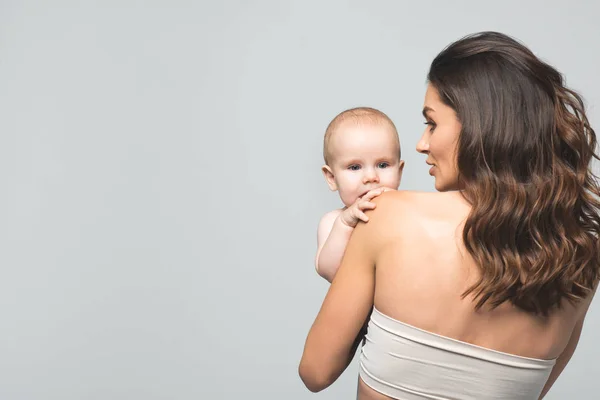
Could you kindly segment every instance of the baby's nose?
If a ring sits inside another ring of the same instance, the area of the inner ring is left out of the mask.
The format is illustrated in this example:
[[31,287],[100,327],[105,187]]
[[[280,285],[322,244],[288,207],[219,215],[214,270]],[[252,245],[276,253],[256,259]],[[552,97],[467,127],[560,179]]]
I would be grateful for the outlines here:
[[376,172],[374,171],[366,171],[363,181],[365,183],[377,183],[379,182],[379,178]]

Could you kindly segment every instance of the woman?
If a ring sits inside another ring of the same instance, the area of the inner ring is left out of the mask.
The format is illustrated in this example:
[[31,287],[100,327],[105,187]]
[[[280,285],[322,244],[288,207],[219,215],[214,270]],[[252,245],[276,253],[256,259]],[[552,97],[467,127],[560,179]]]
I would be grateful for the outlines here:
[[369,213],[370,222],[356,226],[343,261],[308,336],[299,369],[300,376],[309,390],[317,392],[331,385],[351,362],[362,325],[369,318],[367,338],[360,356],[359,399],[538,399],[545,395],[573,355],[599,276],[599,189],[589,168],[597,141],[578,95],[564,86],[561,75],[518,42],[500,33],[486,32],[465,37],[443,50],[431,64],[423,111],[427,127],[416,149],[424,154],[439,193],[387,192],[376,200],[377,208]]

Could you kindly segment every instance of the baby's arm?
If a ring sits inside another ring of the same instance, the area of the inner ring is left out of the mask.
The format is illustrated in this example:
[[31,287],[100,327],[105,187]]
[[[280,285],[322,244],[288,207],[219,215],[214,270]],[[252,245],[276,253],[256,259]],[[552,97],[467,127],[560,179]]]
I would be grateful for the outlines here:
[[335,210],[324,215],[320,221],[317,235],[318,247],[315,262],[317,273],[331,283],[341,263],[347,245],[354,228],[359,221],[368,222],[368,218],[364,213],[364,211],[375,208],[375,204],[371,202],[372,199],[386,191],[393,190],[382,187],[368,192],[363,196],[358,198],[353,204],[344,210]]
[[342,210],[334,210],[324,215],[319,224],[317,235],[318,247],[315,262],[315,266],[318,274],[331,283],[340,265],[347,245],[354,228],[344,224],[340,217]]

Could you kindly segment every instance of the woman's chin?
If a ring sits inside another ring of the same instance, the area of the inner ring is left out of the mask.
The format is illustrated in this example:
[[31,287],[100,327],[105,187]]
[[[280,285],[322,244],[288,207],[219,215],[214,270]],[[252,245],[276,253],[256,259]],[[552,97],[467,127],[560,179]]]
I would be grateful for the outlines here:
[[444,191],[444,187],[440,181],[439,179],[435,178],[434,186],[437,191]]
[[453,189],[447,185],[444,184],[440,179],[436,179],[435,182],[434,186],[437,191],[441,192],[445,192]]

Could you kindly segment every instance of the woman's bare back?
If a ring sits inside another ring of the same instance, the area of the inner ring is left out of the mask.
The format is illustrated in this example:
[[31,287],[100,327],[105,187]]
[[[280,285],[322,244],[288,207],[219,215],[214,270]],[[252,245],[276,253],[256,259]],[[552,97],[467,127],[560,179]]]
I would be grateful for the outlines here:
[[[374,305],[380,311],[390,317],[427,331],[486,348],[525,357],[541,359],[554,359],[559,357],[569,342],[574,327],[586,310],[591,298],[581,302],[575,306],[565,302],[562,308],[553,312],[545,318],[526,313],[507,303],[493,310],[486,307],[476,311],[472,295],[465,298],[461,296],[479,277],[479,269],[463,245],[462,229],[471,207],[458,192],[435,193],[400,191],[383,194],[377,202],[377,213],[385,218],[373,218],[371,222],[379,224],[376,231],[382,233],[377,242],[381,244],[376,262],[376,281]],[[363,382],[359,382],[359,399],[387,399],[368,387]]]

